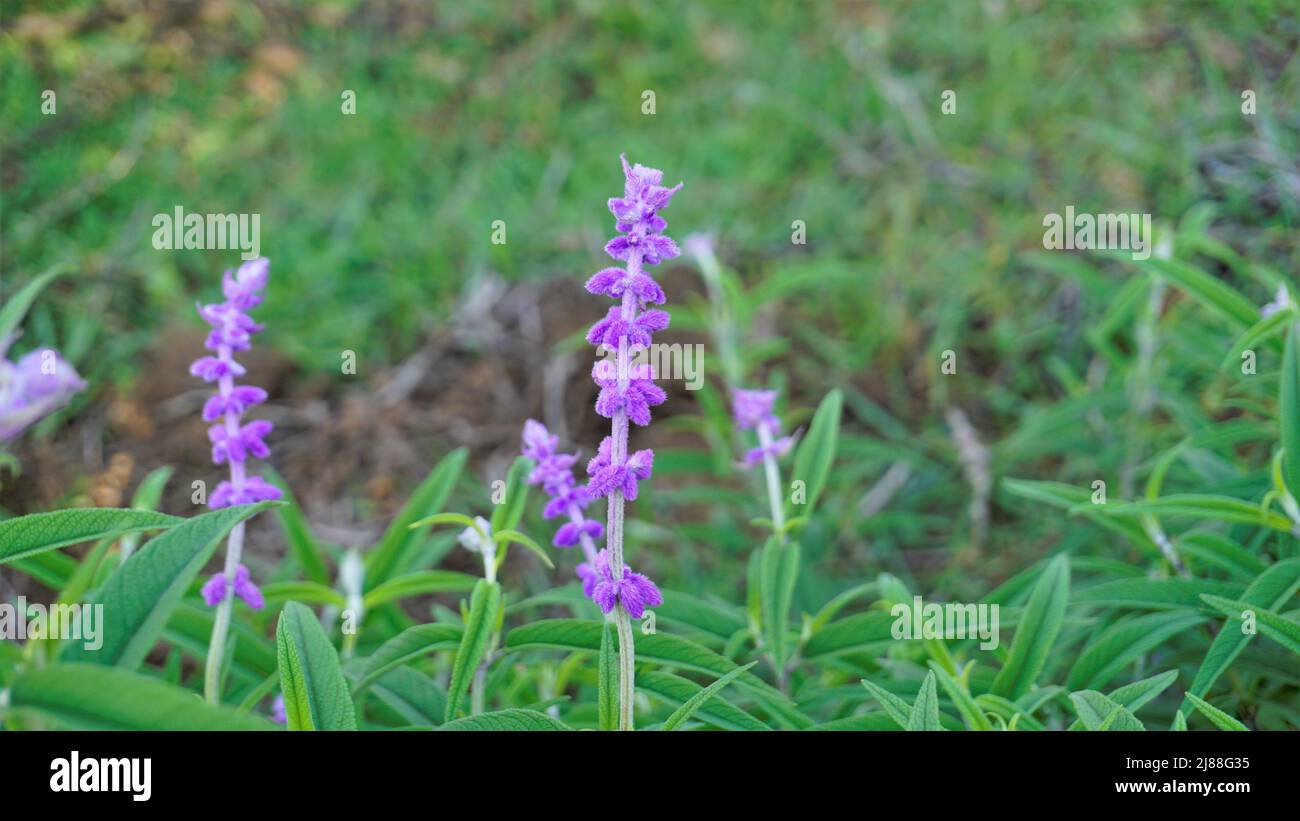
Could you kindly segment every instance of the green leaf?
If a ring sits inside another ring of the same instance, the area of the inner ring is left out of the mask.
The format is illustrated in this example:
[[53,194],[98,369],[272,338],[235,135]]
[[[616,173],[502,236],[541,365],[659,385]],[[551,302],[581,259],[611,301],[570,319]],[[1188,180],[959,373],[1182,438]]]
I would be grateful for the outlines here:
[[1234,326],[1244,328],[1252,326],[1258,319],[1258,308],[1243,295],[1209,273],[1177,260],[1152,258],[1145,263],[1155,270],[1157,274],[1184,291],[1214,313],[1229,321]]
[[911,723],[912,706],[903,699],[895,694],[866,679],[862,679],[861,683],[868,691],[882,706],[888,715],[896,721],[900,728],[907,729]]
[[936,687],[936,676],[933,670],[928,673],[921,686],[911,711],[906,729],[910,731],[937,731],[943,729],[939,717],[938,701]]
[[1085,690],[1077,693],[1071,693],[1069,697],[1075,708],[1080,720],[1088,730],[1099,731],[1103,730],[1122,731],[1130,731],[1145,730],[1144,726],[1128,708],[1099,692],[1092,690]]
[[1103,512],[1117,515],[1146,514],[1172,516],[1183,516],[1227,522],[1269,527],[1278,530],[1289,532],[1293,526],[1288,518],[1261,505],[1228,496],[1205,494],[1175,494],[1155,499],[1100,507]]
[[[637,662],[649,662],[721,676],[738,667],[734,662],[695,642],[661,632],[649,635],[633,631]],[[599,651],[602,627],[601,623],[574,619],[552,619],[526,624],[512,630],[506,635],[505,647],[513,651],[537,648],[579,649],[595,653]],[[813,722],[798,712],[786,696],[750,672],[745,672],[735,682],[788,726],[802,728]]]
[[532,460],[522,457],[517,457],[510,466],[506,477],[505,494],[501,503],[495,506],[490,522],[493,534],[511,530],[517,527],[525,511],[529,487],[527,480],[533,466]]
[[[510,543],[518,543],[525,547],[539,557],[547,567],[553,569],[554,565],[544,548],[534,540],[524,534],[514,530],[504,529],[499,531],[494,531],[492,537],[497,544]],[[503,550],[498,558],[498,566],[505,556]]]
[[276,629],[277,659],[288,727],[292,730],[356,730],[355,711],[340,664],[337,651],[329,641],[314,613],[304,605],[290,601],[282,611]]
[[0,341],[8,336],[18,328],[31,305],[42,290],[51,282],[63,273],[63,266],[58,266],[39,275],[20,289],[12,296],[6,299],[0,309]]
[[766,648],[779,679],[783,677],[787,658],[787,634],[794,589],[799,571],[800,549],[798,543],[782,544],[775,538],[769,538],[763,548],[760,567],[761,605],[763,632]]
[[756,664],[758,662],[751,662],[743,667],[738,667],[725,674],[691,697],[666,720],[662,729],[668,731],[672,730],[688,719],[707,702],[725,687]]
[[463,470],[468,454],[468,450],[462,447],[451,452],[440,461],[416,490],[389,526],[379,544],[369,555],[367,561],[366,588],[369,590],[387,580],[396,572],[407,549],[415,545],[425,534],[425,528],[412,526],[417,522],[440,511],[449,496]]
[[466,717],[446,723],[437,729],[444,731],[561,731],[572,729],[559,721],[541,712],[527,709],[507,709],[499,711],[484,713],[479,715]]
[[747,626],[742,612],[727,605],[705,600],[689,594],[674,590],[663,590],[664,603],[655,608],[656,617],[661,621],[675,622],[709,634],[724,641]]
[[287,482],[270,468],[263,467],[271,482],[282,491],[282,499],[287,504],[276,511],[286,542],[306,577],[313,582],[328,586],[331,582],[328,566],[306,519]]
[[609,622],[604,622],[598,664],[598,727],[602,730],[615,730],[618,726],[618,694],[617,690],[618,674],[618,655],[612,628]]
[[985,714],[972,697],[966,685],[943,669],[938,663],[931,661],[929,666],[961,715],[968,729],[979,731],[986,731],[994,729]]
[[867,645],[892,640],[892,626],[895,619],[891,614],[880,611],[869,611],[855,614],[831,623],[814,634],[803,646],[803,658],[810,659],[860,650]]
[[1135,713],[1143,706],[1155,698],[1175,681],[1178,675],[1177,671],[1172,670],[1119,687],[1107,695],[1110,699]]
[[86,664],[61,664],[38,669],[30,668],[17,677],[10,691],[10,710],[34,712],[63,728],[85,730],[273,730],[277,727],[269,721],[223,706],[208,705],[193,693],[153,678],[122,669]]
[[837,389],[830,392],[821,402],[814,416],[807,435],[800,444],[796,453],[791,479],[805,482],[806,504],[796,505],[792,500],[788,500],[786,506],[787,517],[792,518],[797,514],[803,517],[809,516],[814,509],[817,500],[825,486],[836,452],[842,407],[842,392]]
[[1202,607],[1200,596],[1205,593],[1231,595],[1241,590],[1241,586],[1237,584],[1196,579],[1121,579],[1105,582],[1077,591],[1071,601],[1077,605],[1082,604],[1150,610],[1184,610]]
[[274,604],[294,600],[309,604],[326,604],[341,608],[346,607],[346,600],[343,595],[331,587],[311,581],[290,581],[266,584],[261,588],[267,604]]
[[78,508],[32,514],[0,521],[0,565],[21,558],[62,547],[134,532],[168,529],[184,522],[183,518],[147,510],[99,508]]
[[1186,695],[1198,711],[1211,721],[1219,729],[1227,731],[1249,731],[1245,725],[1227,713],[1215,707],[1189,691]]
[[354,695],[362,691],[369,685],[392,669],[422,656],[442,650],[458,648],[463,632],[453,625],[430,623],[414,626],[402,632],[383,644],[364,660],[357,673],[357,680],[352,689]]
[[371,589],[363,598],[363,604],[367,611],[388,602],[411,596],[444,592],[466,592],[472,590],[479,578],[471,575],[454,571],[436,570],[427,570],[402,575],[391,579]]
[[[1300,624],[1268,609],[1241,601],[1206,595],[1204,600],[1234,620],[1239,622],[1245,612],[1253,612],[1259,629],[1266,635],[1293,652],[1300,655]],[[1227,626],[1234,624],[1230,621]]]
[[[1210,645],[1187,693],[1201,696],[1205,695],[1249,643],[1253,636],[1242,632],[1240,619],[1229,619]],[[1290,559],[1275,563],[1262,573],[1240,596],[1240,600],[1249,605],[1270,609],[1281,608],[1300,588],[1300,559]],[[1190,707],[1190,700],[1184,700],[1179,712],[1186,712]]]
[[380,714],[388,713],[398,726],[423,725],[433,726],[441,724],[445,709],[446,696],[444,691],[428,676],[410,667],[398,666],[390,670],[369,686],[368,691],[376,701],[370,702]]
[[1099,689],[1107,684],[1136,659],[1178,634],[1192,629],[1204,622],[1204,617],[1194,612],[1174,611],[1151,613],[1117,622],[1104,631],[1082,651],[1067,678],[1066,685],[1070,690]]
[[473,675],[485,655],[498,619],[501,605],[501,589],[498,583],[479,580],[476,585],[471,596],[470,606],[460,644],[454,662],[448,692],[447,707],[444,722],[452,722],[469,688]]
[[[649,692],[678,705],[684,704],[705,688],[693,681],[674,674],[656,670],[640,671],[636,677],[636,688]],[[744,710],[721,698],[714,698],[701,706],[698,711],[699,718],[725,730],[751,730],[763,731],[772,729]]]
[[1243,354],[1246,350],[1255,348],[1286,330],[1289,325],[1295,321],[1297,315],[1294,308],[1287,307],[1259,320],[1240,336],[1220,366],[1220,370],[1241,364]]
[[1280,381],[1279,424],[1284,452],[1283,459],[1283,472],[1286,486],[1293,497],[1300,499],[1300,354],[1296,351],[1300,344],[1300,325],[1293,324],[1287,338]]
[[1032,592],[1009,651],[1007,662],[994,680],[992,687],[992,693],[1014,700],[1027,693],[1045,666],[1050,649],[1060,631],[1069,597],[1070,570],[1066,555],[1057,555],[1046,567]]
[[129,668],[137,667],[152,648],[175,608],[217,546],[235,525],[278,503],[262,502],[216,510],[185,520],[148,542],[116,569],[93,598],[91,604],[103,604],[102,645],[96,650],[87,649],[84,642],[64,642],[61,658],[67,662],[83,662]]

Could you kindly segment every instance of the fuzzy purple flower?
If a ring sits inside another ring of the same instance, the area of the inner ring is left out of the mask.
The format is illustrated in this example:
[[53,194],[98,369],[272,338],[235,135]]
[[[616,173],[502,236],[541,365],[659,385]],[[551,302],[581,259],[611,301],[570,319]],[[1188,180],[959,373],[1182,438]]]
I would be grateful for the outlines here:
[[[269,261],[260,258],[242,264],[236,272],[226,271],[223,277],[224,302],[198,306],[198,314],[212,327],[204,344],[214,355],[205,356],[192,363],[190,374],[216,384],[216,392],[204,405],[202,416],[205,422],[213,423],[208,432],[213,462],[218,465],[230,465],[230,479],[221,481],[209,497],[209,507],[215,509],[281,498],[281,491],[261,478],[247,473],[246,462],[250,457],[265,458],[270,454],[264,438],[274,429],[271,422],[260,420],[242,423],[243,414],[252,407],[265,401],[268,393],[259,387],[235,384],[233,380],[245,374],[245,368],[234,359],[234,353],[250,349],[252,335],[263,329],[247,313],[259,305],[269,277]],[[262,597],[242,564],[236,570],[215,574],[202,589],[208,605],[216,605],[233,593],[255,608],[261,608]],[[240,523],[238,541],[242,545],[242,527]],[[232,532],[232,545],[237,541]]]
[[663,601],[661,592],[651,580],[625,566],[619,578],[614,578],[610,566],[608,551],[601,550],[592,565],[584,565],[584,590],[605,613],[611,612],[617,604],[621,604],[632,619],[640,619],[647,607],[660,605]]
[[39,349],[31,351],[14,363],[4,358],[13,337],[0,338],[0,442],[12,440],[28,427],[66,404],[74,394],[87,387],[74,368],[53,349]]
[[791,436],[780,437],[781,423],[773,411],[777,391],[736,389],[733,393],[733,417],[739,430],[756,429],[759,439],[759,447],[751,449],[743,457],[744,466],[752,466],[762,462],[769,456],[779,458],[791,449],[794,441]]
[[583,511],[592,499],[585,488],[576,485],[572,469],[578,458],[577,454],[558,453],[558,436],[551,434],[542,423],[531,419],[526,421],[522,436],[522,455],[534,461],[535,465],[528,479],[530,484],[540,485],[550,498],[543,512],[544,518],[551,519],[563,515],[570,519],[555,532],[553,543],[556,547],[566,548],[581,544],[588,561],[593,561],[596,551],[594,540],[603,537],[604,527],[599,522],[585,518]]
[[[234,574],[233,591],[234,595],[244,600],[251,609],[260,610],[265,606],[265,601],[262,593],[258,587],[252,583],[250,573],[246,565],[240,564]],[[227,595],[227,576],[223,573],[218,573],[213,575],[203,587],[201,593],[206,603],[210,606],[217,606]]]
[[277,723],[283,724],[287,724],[287,717],[285,701],[283,694],[277,694],[272,705],[272,720]]

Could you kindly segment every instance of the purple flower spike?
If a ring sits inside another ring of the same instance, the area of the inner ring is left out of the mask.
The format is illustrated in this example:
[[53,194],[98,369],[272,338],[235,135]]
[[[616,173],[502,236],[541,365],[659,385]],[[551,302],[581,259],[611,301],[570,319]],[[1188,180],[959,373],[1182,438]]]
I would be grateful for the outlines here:
[[651,478],[654,453],[648,449],[628,452],[629,424],[645,426],[651,422],[651,408],[664,402],[667,394],[653,382],[655,375],[649,366],[632,364],[634,354],[651,346],[653,335],[669,327],[669,313],[652,307],[667,301],[663,289],[644,269],[681,254],[676,242],[662,234],[668,223],[659,215],[683,185],[663,186],[663,171],[628,162],[624,155],[621,160],[625,180],[623,196],[607,200],[619,235],[607,242],[605,252],[625,265],[605,268],[591,277],[585,286],[590,293],[608,296],[618,301],[587,333],[587,342],[616,357],[596,362],[591,374],[599,389],[595,408],[601,416],[611,419],[611,435],[605,438],[587,466],[589,480],[585,490],[589,497],[608,497],[608,550],[578,568],[584,591],[608,613],[620,602],[629,616],[639,619],[647,605],[662,603],[661,595],[650,581],[624,568],[623,547],[624,502],[638,498],[638,483]]
[[[209,496],[209,508],[215,509],[281,498],[281,491],[258,476],[247,474],[246,463],[250,457],[266,458],[270,452],[265,440],[274,427],[268,420],[254,420],[244,424],[243,415],[247,410],[266,401],[268,393],[259,387],[235,384],[234,380],[247,372],[235,359],[233,353],[250,349],[252,336],[263,329],[246,313],[260,304],[269,277],[269,261],[260,258],[243,264],[234,272],[224,272],[222,286],[224,302],[197,306],[199,315],[212,328],[204,344],[214,355],[201,357],[191,365],[191,374],[216,385],[216,392],[203,406],[202,417],[205,422],[213,423],[208,432],[213,462],[218,465],[229,465],[230,478],[220,482]],[[240,563],[234,571],[232,581],[225,572],[213,576],[203,588],[204,600],[215,607],[233,593],[258,610],[265,604],[261,592],[253,583],[246,567]],[[242,549],[243,523],[232,530],[227,569],[238,560],[238,551]]]
[[[250,573],[245,565],[240,564],[236,570],[233,586],[234,594],[245,601],[252,609],[259,610],[265,606],[265,602],[262,592],[251,580]],[[226,597],[228,588],[228,580],[225,573],[218,573],[213,575],[203,587],[201,593],[206,603],[210,606],[216,606]]]
[[278,694],[273,702],[272,709],[272,720],[277,723],[286,724],[287,720],[286,708],[283,694]]
[[594,561],[596,550],[594,540],[603,537],[604,528],[600,523],[586,518],[583,512],[592,499],[585,488],[577,486],[572,469],[579,455],[558,453],[559,437],[550,433],[542,423],[529,419],[524,425],[521,454],[537,463],[528,479],[530,484],[540,485],[550,498],[543,515],[547,520],[563,515],[570,519],[557,530],[553,540],[555,546],[565,548],[581,545],[589,561]]
[[[662,604],[662,596],[656,585],[646,576],[634,572],[625,566],[620,578],[616,579],[612,575],[607,551],[603,550],[597,556],[594,569],[590,574],[592,585],[591,597],[604,613],[610,613],[616,604],[621,604],[632,619],[640,619],[647,607]],[[584,590],[587,583],[584,578]]]
[[738,429],[756,429],[761,446],[748,450],[741,463],[747,467],[762,463],[768,456],[777,460],[793,447],[794,439],[789,436],[780,436],[781,422],[773,411],[777,392],[770,390],[752,390],[738,389],[733,392],[733,417]]
[[64,405],[79,391],[85,388],[86,384],[71,365],[52,349],[32,350],[13,364],[4,358],[13,337],[0,338],[0,441],[12,440],[28,427]]

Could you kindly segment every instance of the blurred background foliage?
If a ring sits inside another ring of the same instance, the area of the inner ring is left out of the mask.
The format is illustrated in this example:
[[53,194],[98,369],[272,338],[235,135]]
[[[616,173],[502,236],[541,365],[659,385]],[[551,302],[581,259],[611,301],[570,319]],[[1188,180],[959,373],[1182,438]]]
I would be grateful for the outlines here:
[[[474,453],[458,510],[487,504],[487,481],[503,475],[524,418],[537,415],[590,454],[605,423],[594,416],[580,331],[605,308],[580,290],[613,227],[603,204],[620,189],[619,152],[687,183],[668,213],[670,235],[712,232],[741,313],[747,381],[784,388],[784,419],[798,427],[831,387],[845,390],[844,436],[821,516],[808,526],[797,606],[810,611],[853,581],[886,570],[946,597],[976,596],[1058,549],[1136,562],[1132,548],[1104,530],[1001,491],[1002,476],[1038,477],[1132,493],[1160,451],[1213,422],[1255,419],[1267,435],[1171,473],[1166,485],[1214,479],[1214,489],[1263,487],[1275,425],[1277,351],[1264,350],[1256,382],[1219,367],[1234,338],[1222,322],[1173,290],[1150,299],[1146,269],[1122,256],[1042,252],[1042,215],[1052,212],[1151,212],[1179,255],[1236,284],[1258,305],[1272,298],[1269,273],[1297,270],[1299,22],[1293,2],[829,2],[817,3],[571,2],[5,2],[0,30],[3,295],[56,264],[72,269],[38,300],[15,351],[56,344],[93,386],[18,448],[26,472],[0,499],[15,514],[103,496],[104,476],[176,464],[179,478],[164,508],[187,513],[190,478],[213,476],[184,356],[202,338],[193,303],[216,298],[219,272],[238,263],[234,252],[153,250],[154,213],[258,212],[272,276],[256,368],[272,375],[275,463],[328,541],[365,544],[440,455],[463,443]],[[662,454],[655,487],[635,507],[634,563],[671,586],[737,599],[763,507],[756,478],[738,473],[715,362],[706,358],[710,389],[693,395],[676,386],[662,424],[642,437]],[[661,265],[679,339],[708,342],[709,317],[694,258]],[[343,350],[358,353],[358,376],[338,372]],[[41,114],[42,90],[57,91],[57,116]],[[1256,92],[1258,114],[1242,116],[1241,90]],[[939,113],[944,89],[957,92],[955,115]],[[507,223],[507,244],[489,242],[494,219]],[[340,113],[343,90],[356,91],[357,114]],[[940,374],[943,351],[956,352],[957,374]],[[806,223],[807,244],[791,244],[793,221]],[[643,90],[655,91],[656,113],[642,114]],[[275,530],[260,538],[277,554]]]

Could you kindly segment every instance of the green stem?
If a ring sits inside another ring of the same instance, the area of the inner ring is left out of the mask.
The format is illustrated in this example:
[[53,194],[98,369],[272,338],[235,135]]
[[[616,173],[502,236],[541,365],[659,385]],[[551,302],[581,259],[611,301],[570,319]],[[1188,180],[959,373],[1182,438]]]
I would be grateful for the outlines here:
[[206,659],[204,687],[205,698],[208,703],[219,704],[222,675],[221,670],[224,658],[225,646],[233,607],[235,574],[239,564],[242,553],[245,525],[241,522],[233,528],[229,534],[224,573],[227,581],[224,597],[218,606],[215,616],[213,630]]

